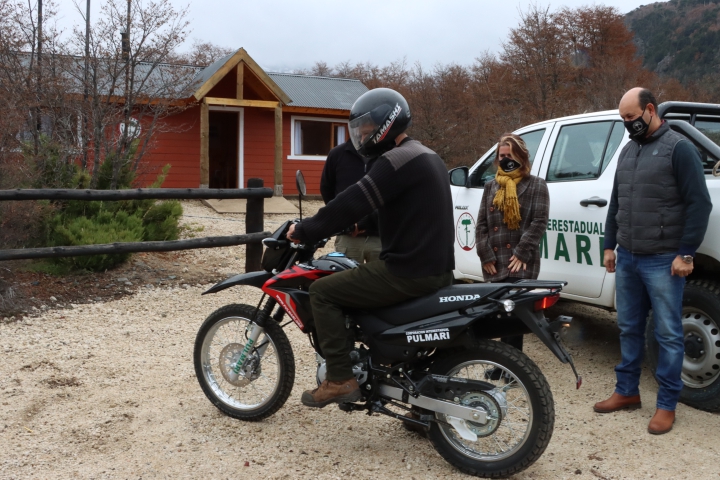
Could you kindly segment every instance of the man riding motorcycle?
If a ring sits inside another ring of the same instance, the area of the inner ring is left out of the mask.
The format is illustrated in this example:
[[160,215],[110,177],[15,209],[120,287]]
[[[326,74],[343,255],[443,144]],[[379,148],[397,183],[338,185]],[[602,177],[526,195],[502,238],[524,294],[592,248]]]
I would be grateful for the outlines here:
[[411,123],[410,111],[405,98],[393,89],[378,88],[365,93],[353,105],[349,119],[350,136],[357,151],[366,158],[378,157],[372,170],[359,181],[342,192],[315,215],[291,227],[287,235],[288,239],[298,243],[311,244],[330,236],[378,209],[382,250],[379,261],[362,264],[355,268],[322,278],[313,283],[309,290],[321,351],[327,363],[327,377],[318,388],[304,392],[301,401],[307,406],[321,408],[330,403],[354,402],[360,399],[361,393],[353,372],[350,354],[353,344],[352,330],[347,327],[343,308],[380,308],[432,293],[443,287],[451,284],[454,265],[453,244],[454,239],[452,201],[446,166],[437,154],[404,133]]

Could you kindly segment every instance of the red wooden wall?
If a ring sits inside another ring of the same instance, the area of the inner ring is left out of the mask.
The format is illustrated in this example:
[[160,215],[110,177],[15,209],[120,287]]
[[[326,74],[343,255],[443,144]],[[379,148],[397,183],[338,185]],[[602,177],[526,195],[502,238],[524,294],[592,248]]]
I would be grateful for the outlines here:
[[170,164],[171,168],[162,187],[169,188],[198,188],[200,183],[200,107],[196,105],[178,114],[169,117],[163,120],[165,124],[155,138],[148,153],[143,157],[142,173],[139,178],[139,186],[146,187],[152,183],[165,165]]
[[[153,147],[143,160],[146,165],[142,170],[146,173],[140,177],[140,186],[146,186],[153,182],[164,165],[171,164],[171,169],[163,187],[170,188],[198,188],[200,183],[200,106],[194,106],[178,114],[167,118],[165,131],[157,134]],[[272,187],[274,183],[274,110],[259,108],[244,108],[244,175],[245,187],[249,178],[263,178],[265,186]],[[302,170],[307,184],[308,194],[319,194],[320,178],[325,162],[309,160],[287,160],[290,153],[291,113],[283,113],[283,176],[284,192],[287,196],[296,194],[295,183],[295,174],[298,169]],[[333,118],[344,119],[348,117],[324,117],[320,115],[299,114],[303,116],[315,116],[321,118]]]

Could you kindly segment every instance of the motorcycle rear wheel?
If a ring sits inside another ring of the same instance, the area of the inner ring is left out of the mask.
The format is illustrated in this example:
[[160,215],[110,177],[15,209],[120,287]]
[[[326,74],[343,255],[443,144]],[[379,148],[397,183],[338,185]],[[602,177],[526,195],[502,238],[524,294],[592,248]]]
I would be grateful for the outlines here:
[[[264,331],[249,354],[245,365],[250,365],[249,370],[244,372],[234,381],[228,376],[231,367],[246,344],[246,330],[258,310],[253,306],[235,304],[222,307],[211,314],[202,325],[196,338],[193,358],[196,376],[204,393],[217,408],[230,417],[251,421],[261,420],[275,413],[286,401],[293,387],[295,372],[294,356],[289,340],[280,326],[272,319],[267,321]],[[259,355],[263,348],[265,353]]]
[[488,424],[465,423],[478,437],[476,442],[463,440],[455,429],[447,423],[445,415],[435,414],[440,423],[432,422],[428,435],[434,447],[444,459],[465,473],[486,478],[505,477],[519,472],[529,467],[542,455],[550,441],[554,427],[555,414],[553,397],[546,379],[534,362],[523,353],[507,345],[495,341],[483,340],[478,343],[476,348],[451,354],[435,362],[431,368],[432,373],[487,382],[496,384],[495,395],[481,392],[469,394],[457,399],[462,403],[485,411],[488,415]]

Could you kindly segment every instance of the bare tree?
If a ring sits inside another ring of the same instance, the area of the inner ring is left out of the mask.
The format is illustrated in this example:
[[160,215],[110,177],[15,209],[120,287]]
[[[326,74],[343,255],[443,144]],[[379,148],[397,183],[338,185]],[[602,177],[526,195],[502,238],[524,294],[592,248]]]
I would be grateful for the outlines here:
[[[132,0],[129,20],[129,51],[124,55],[119,46],[118,32],[127,30],[127,2],[123,0],[109,0],[101,8],[99,20],[92,26],[89,37],[90,59],[88,76],[85,75],[83,63],[77,61],[68,72],[75,80],[78,92],[87,89],[90,100],[86,114],[90,125],[85,143],[91,150],[92,167],[91,171],[92,185],[98,185],[101,164],[111,161],[112,173],[109,188],[117,188],[124,172],[138,170],[141,166],[141,159],[151,146],[155,134],[167,128],[163,119],[185,107],[179,100],[187,96],[187,87],[196,69],[171,66],[166,63],[184,40],[188,29],[187,10],[176,10],[169,0]],[[85,49],[85,32],[80,28],[75,28],[69,50],[78,57]]]
[[237,50],[220,46],[213,43],[195,39],[193,42],[189,52],[185,53],[172,54],[168,59],[168,63],[182,64],[198,66],[207,66],[222,58],[234,53]]

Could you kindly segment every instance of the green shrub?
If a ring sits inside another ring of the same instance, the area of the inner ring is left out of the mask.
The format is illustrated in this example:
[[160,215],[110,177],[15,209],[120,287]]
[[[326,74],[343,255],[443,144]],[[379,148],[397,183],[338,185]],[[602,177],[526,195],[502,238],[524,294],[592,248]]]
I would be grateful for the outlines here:
[[179,228],[178,224],[179,218],[182,214],[182,207],[178,201],[167,201],[165,202],[156,204],[150,207],[143,217],[143,224],[145,233],[144,240],[149,241],[155,241],[176,240],[179,236]]
[[[112,201],[69,201],[63,203],[59,214],[55,215],[47,225],[47,245],[52,246],[69,246],[103,244],[118,242],[128,242],[176,240],[179,233],[178,221],[183,212],[179,201],[166,201],[159,203],[151,199],[146,200]],[[50,263],[66,271],[76,270],[101,271],[112,268],[126,261],[131,254],[116,254],[58,258],[50,259]],[[110,188],[112,173],[111,162],[106,162],[99,168],[98,187]],[[129,168],[122,168],[120,174],[120,188],[131,188],[135,175]],[[86,172],[77,172],[72,182],[75,188],[86,188],[90,178]],[[167,165],[150,188],[160,188],[166,177],[171,165]],[[45,269],[55,271],[59,269]]]
[[[53,246],[66,246],[104,244],[118,242],[133,242],[142,241],[144,236],[143,222],[141,218],[121,210],[114,212],[106,210],[100,210],[94,217],[77,217],[69,218],[63,214],[57,215],[53,220]],[[57,258],[54,262],[72,269],[77,269],[93,271],[101,271],[112,268],[128,259],[131,254],[115,254],[113,255],[99,255]]]
[[37,153],[35,153],[35,145],[31,142],[27,142],[22,145],[22,151],[25,161],[33,172],[33,188],[71,188],[74,178],[80,169],[74,161],[74,156],[69,154],[66,148],[44,135],[40,135]]

